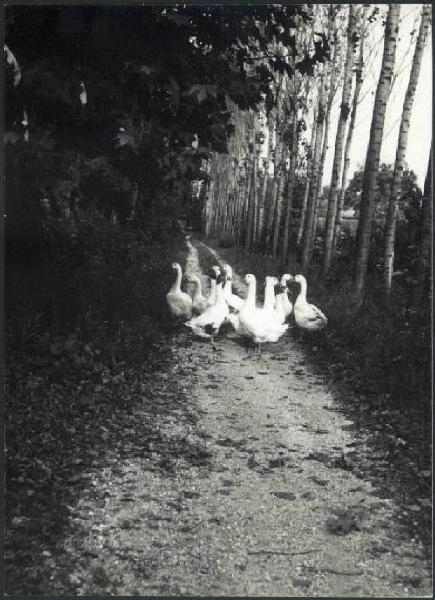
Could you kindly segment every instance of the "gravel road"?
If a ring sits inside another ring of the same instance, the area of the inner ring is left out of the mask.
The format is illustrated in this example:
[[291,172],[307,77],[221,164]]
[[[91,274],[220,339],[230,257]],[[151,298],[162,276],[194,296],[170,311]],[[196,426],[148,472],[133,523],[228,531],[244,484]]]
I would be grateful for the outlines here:
[[[362,596],[419,597],[431,595],[431,573],[420,543],[408,536],[395,517],[395,498],[379,494],[372,480],[357,465],[371,460],[372,450],[342,411],[334,386],[308,366],[303,350],[289,329],[288,335],[263,351],[262,359],[252,356],[234,333],[226,333],[217,340],[218,352],[214,352],[208,342],[192,339],[190,333],[182,331],[173,334],[173,360],[168,372],[138,374],[143,390],[143,402],[168,402],[162,391],[171,380],[188,403],[191,418],[178,418],[178,408],[165,413],[158,424],[160,436],[166,440],[167,454],[157,467],[151,443],[148,456],[108,457],[107,467],[93,474],[97,500],[88,494],[71,507],[73,518],[79,510],[91,514],[93,526],[65,541],[65,552],[86,557],[69,575],[69,585],[78,594],[156,595],[333,596]],[[196,248],[188,241],[190,252],[186,265],[187,271],[200,272]],[[235,285],[241,294],[244,286],[235,272]],[[142,417],[139,405],[132,421],[139,423]]]

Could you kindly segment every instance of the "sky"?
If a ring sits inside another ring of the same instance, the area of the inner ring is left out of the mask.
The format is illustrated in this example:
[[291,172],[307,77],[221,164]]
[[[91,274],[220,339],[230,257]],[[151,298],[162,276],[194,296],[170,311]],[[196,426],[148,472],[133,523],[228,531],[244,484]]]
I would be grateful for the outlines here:
[[[381,162],[394,164],[403,103],[408,83],[416,36],[423,4],[402,4],[395,72],[397,76],[388,102],[384,128],[384,135],[381,153]],[[412,112],[406,157],[407,164],[417,175],[418,184],[422,187],[425,179],[428,163],[432,134],[432,36],[430,31],[424,54]],[[379,20],[371,25],[369,46],[375,39],[375,49],[367,61],[369,65],[366,71],[360,96],[361,100],[358,108],[351,152],[349,179],[357,167],[364,164],[368,145],[375,93],[381,65],[383,48],[383,27]],[[338,90],[332,110],[329,147],[325,163],[323,185],[329,185],[331,178],[334,149],[334,136],[337,126],[341,90]],[[382,12],[387,11],[387,5],[378,5]],[[414,38],[409,35],[417,28]],[[409,46],[412,38],[413,44]]]

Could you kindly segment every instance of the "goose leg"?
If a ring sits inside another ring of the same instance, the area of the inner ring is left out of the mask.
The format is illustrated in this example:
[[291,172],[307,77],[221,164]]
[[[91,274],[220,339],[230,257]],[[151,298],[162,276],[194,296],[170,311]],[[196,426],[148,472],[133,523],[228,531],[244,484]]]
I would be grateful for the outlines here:
[[217,348],[214,342],[214,333],[212,333],[211,336],[211,344],[214,351],[217,351]]

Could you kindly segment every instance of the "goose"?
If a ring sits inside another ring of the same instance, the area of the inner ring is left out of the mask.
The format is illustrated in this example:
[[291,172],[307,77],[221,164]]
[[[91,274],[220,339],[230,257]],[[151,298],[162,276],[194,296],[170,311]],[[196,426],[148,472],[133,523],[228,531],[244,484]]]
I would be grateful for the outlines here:
[[275,305],[275,286],[279,283],[277,278],[272,276],[266,276],[265,281],[265,290],[264,297],[263,310],[273,313]]
[[224,290],[225,297],[229,307],[236,311],[240,311],[240,310],[244,304],[244,300],[237,295],[232,293],[232,280],[233,274],[231,266],[227,264],[223,265],[223,270],[226,276],[226,281],[225,285]]
[[171,314],[174,318],[190,318],[192,314],[192,299],[189,294],[186,293],[181,290],[182,269],[179,263],[172,263],[172,267],[176,272],[176,279],[166,296],[168,307]]
[[276,296],[275,306],[280,312],[284,311],[285,315],[286,320],[293,310],[293,306],[288,297],[287,281],[293,281],[294,277],[290,274],[283,274],[281,278],[280,284],[281,288],[280,292]]
[[326,327],[328,320],[321,310],[314,305],[308,303],[306,298],[307,288],[306,278],[303,275],[299,274],[295,276],[294,281],[300,284],[300,292],[294,304],[294,315],[297,326],[303,330],[310,331],[316,331],[324,329]]
[[[255,303],[256,299],[256,277],[252,274],[247,274],[245,280],[248,286],[248,291],[245,303],[239,313],[240,330],[243,335],[249,336],[258,347],[260,353],[260,344],[268,342],[277,342],[280,337],[284,334],[288,327],[288,325],[281,324],[272,310],[257,308]],[[268,305],[270,295],[266,304]]]
[[[283,300],[285,294],[282,290],[283,286],[279,282],[276,277],[266,276],[265,293],[263,309],[267,311],[281,324],[285,323],[287,316]],[[275,296],[275,290],[278,292]]]
[[216,299],[214,305],[209,307],[200,315],[191,319],[184,324],[192,330],[197,335],[203,338],[210,339],[213,347],[216,350],[214,343],[214,337],[219,331],[221,326],[226,319],[229,313],[229,308],[225,299],[223,285],[225,282],[225,276],[219,274],[216,283]]
[[193,314],[198,315],[205,311],[207,307],[207,300],[202,294],[200,277],[198,275],[190,274],[186,277],[187,282],[194,284],[194,290],[192,298],[192,310]]
[[210,281],[210,293],[207,299],[207,305],[208,307],[213,306],[216,300],[216,279],[220,274],[220,267],[216,266],[213,266],[211,270]]

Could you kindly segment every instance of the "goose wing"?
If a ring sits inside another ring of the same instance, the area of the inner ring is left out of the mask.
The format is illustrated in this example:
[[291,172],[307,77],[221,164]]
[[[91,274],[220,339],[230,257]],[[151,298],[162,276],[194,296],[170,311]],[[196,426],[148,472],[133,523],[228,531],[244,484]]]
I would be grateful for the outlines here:
[[231,294],[227,299],[227,302],[230,308],[231,308],[238,311],[243,307],[245,301],[241,298],[235,294]]
[[312,304],[308,304],[311,310],[312,315],[308,317],[309,322],[310,321],[314,321],[321,320],[325,322],[327,322],[327,318],[324,314],[319,308]]

